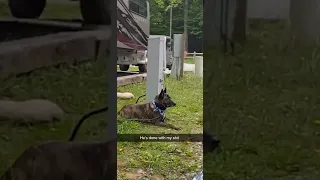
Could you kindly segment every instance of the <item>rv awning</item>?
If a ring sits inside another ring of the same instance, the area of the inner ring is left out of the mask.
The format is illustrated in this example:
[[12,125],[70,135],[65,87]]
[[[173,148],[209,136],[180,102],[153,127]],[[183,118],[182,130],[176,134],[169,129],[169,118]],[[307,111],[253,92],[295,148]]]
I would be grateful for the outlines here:
[[132,48],[119,41],[117,41],[117,48],[131,49],[135,49],[133,48]]

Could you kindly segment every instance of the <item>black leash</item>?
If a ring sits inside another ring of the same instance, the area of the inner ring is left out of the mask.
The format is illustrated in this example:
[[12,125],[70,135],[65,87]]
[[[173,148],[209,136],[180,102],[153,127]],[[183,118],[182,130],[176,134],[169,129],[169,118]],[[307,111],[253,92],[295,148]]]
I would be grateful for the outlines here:
[[147,95],[143,95],[139,97],[138,98],[136,101],[136,105],[141,97],[145,97]]
[[90,112],[86,114],[79,120],[74,129],[69,139],[68,140],[68,141],[72,141],[74,140],[76,135],[77,135],[79,129],[83,122],[88,118],[93,115],[98,114],[103,112],[108,111],[108,107],[106,107],[96,110]]

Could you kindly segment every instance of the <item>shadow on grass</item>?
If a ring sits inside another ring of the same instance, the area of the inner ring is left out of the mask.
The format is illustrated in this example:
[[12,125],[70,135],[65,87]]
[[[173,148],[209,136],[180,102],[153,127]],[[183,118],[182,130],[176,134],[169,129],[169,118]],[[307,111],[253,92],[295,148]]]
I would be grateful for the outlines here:
[[205,59],[207,59],[204,71],[205,75],[204,90],[205,100],[204,118],[211,128],[220,139],[223,151],[218,154],[210,154],[205,157],[205,176],[220,180],[247,179],[317,179],[320,175],[319,167],[320,157],[320,126],[315,123],[320,117],[320,76],[319,51],[315,48],[304,49],[291,47],[286,27],[279,23],[262,23],[252,29],[244,49],[240,49],[238,56],[221,56],[216,53],[206,52]]

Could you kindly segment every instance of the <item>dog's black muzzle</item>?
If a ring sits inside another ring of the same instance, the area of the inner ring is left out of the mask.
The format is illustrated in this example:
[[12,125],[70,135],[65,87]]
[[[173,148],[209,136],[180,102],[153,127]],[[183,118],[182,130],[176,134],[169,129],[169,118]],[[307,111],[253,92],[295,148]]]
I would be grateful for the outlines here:
[[176,103],[172,101],[173,102],[171,102],[169,107],[173,107],[176,106]]

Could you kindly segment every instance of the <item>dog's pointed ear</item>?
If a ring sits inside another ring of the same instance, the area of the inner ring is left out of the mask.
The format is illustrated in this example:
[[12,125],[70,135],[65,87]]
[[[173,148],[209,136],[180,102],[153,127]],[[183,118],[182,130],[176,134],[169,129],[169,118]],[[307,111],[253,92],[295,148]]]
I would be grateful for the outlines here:
[[166,88],[164,89],[164,93],[167,93]]
[[163,99],[164,95],[164,93],[163,89],[162,89],[159,95],[159,99]]

